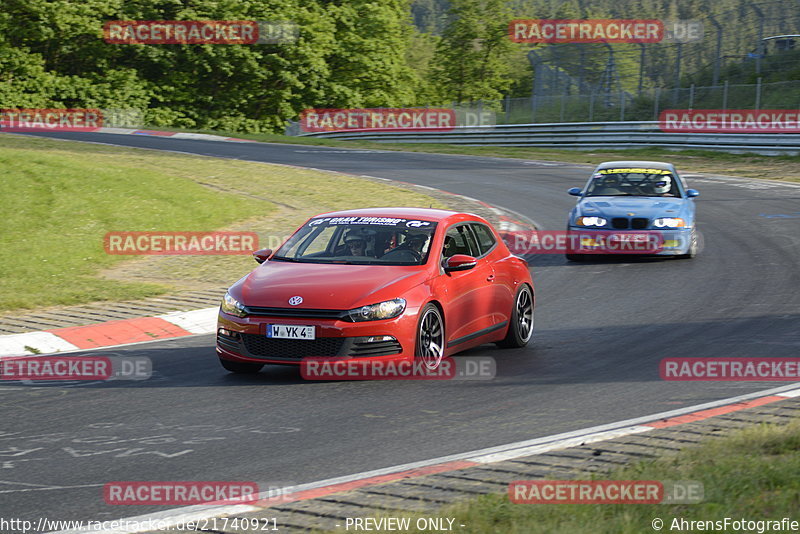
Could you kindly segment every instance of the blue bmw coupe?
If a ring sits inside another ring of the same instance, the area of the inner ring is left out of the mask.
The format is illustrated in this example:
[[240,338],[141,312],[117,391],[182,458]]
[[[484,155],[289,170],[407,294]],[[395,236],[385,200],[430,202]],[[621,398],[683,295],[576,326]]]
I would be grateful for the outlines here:
[[672,164],[652,161],[613,161],[602,163],[595,169],[584,188],[570,188],[569,194],[580,197],[569,216],[567,231],[574,244],[566,255],[568,260],[581,261],[589,255],[636,251],[636,246],[625,247],[620,245],[650,242],[657,237],[655,244],[648,254],[669,255],[681,258],[693,258],[698,252],[698,236],[695,219],[695,203],[693,199],[699,195],[698,191],[689,189]]

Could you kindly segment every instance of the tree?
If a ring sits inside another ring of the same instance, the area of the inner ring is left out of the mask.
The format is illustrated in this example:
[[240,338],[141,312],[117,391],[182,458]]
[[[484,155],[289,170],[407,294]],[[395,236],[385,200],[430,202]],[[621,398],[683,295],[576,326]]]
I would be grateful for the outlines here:
[[432,77],[442,102],[451,101],[465,102],[483,99],[494,100],[499,99],[511,84],[510,69],[513,45],[508,36],[507,29],[511,16],[504,0],[453,0],[450,11],[450,19],[436,50],[433,60]]

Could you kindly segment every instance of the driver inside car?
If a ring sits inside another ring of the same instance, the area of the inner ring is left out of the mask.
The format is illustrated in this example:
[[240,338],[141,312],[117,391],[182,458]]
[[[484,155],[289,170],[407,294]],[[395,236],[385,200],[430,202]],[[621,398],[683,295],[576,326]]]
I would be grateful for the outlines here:
[[366,246],[366,238],[360,233],[351,232],[344,239],[347,250],[346,253],[353,256],[367,256]]

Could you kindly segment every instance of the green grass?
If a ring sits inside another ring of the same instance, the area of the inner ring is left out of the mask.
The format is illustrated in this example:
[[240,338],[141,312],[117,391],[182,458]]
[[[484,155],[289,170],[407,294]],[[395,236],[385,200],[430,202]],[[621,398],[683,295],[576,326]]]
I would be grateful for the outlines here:
[[800,178],[800,156],[763,156],[752,154],[732,154],[721,152],[697,150],[669,150],[658,148],[648,148],[625,150],[601,150],[585,151],[527,147],[472,146],[420,143],[381,143],[366,141],[345,141],[312,137],[298,137],[275,134],[253,134],[219,131],[200,131],[195,132],[250,139],[263,142],[335,147],[342,148],[405,151],[431,153],[500,157],[580,163],[595,165],[604,161],[620,159],[645,159],[666,160],[675,164],[679,171],[686,173],[703,173],[798,182]]
[[753,427],[681,452],[677,455],[635,465],[615,472],[606,478],[621,480],[702,481],[704,488],[704,501],[696,504],[627,504],[605,505],[544,504],[514,504],[504,495],[490,495],[445,508],[430,516],[455,518],[455,525],[464,524],[457,532],[464,534],[632,534],[653,533],[651,521],[659,517],[665,525],[661,532],[678,532],[669,528],[675,518],[690,520],[761,519],[779,520],[784,517],[800,520],[796,513],[800,508],[800,421],[786,426],[764,425]]
[[211,284],[217,287],[230,284],[256,265],[249,256],[152,256],[139,258],[105,254],[102,237],[109,231],[191,231],[238,230],[257,231],[263,244],[292,232],[306,217],[325,211],[361,207],[395,205],[444,207],[431,197],[403,189],[356,178],[284,166],[6,135],[0,136],[0,185],[2,189],[0,248],[0,312],[110,300],[134,299]]

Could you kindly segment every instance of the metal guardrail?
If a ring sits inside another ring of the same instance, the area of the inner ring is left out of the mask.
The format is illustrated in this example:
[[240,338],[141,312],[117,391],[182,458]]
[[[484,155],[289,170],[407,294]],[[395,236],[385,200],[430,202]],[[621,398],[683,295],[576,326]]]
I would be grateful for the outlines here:
[[299,135],[347,140],[412,143],[441,143],[467,145],[526,146],[584,150],[611,149],[628,149],[652,147],[671,149],[696,149],[722,151],[733,153],[754,153],[764,155],[800,155],[800,134],[778,133],[667,133],[660,131],[658,122],[592,122],[583,123],[517,124],[486,127],[457,127],[450,131],[349,131],[306,133]]

